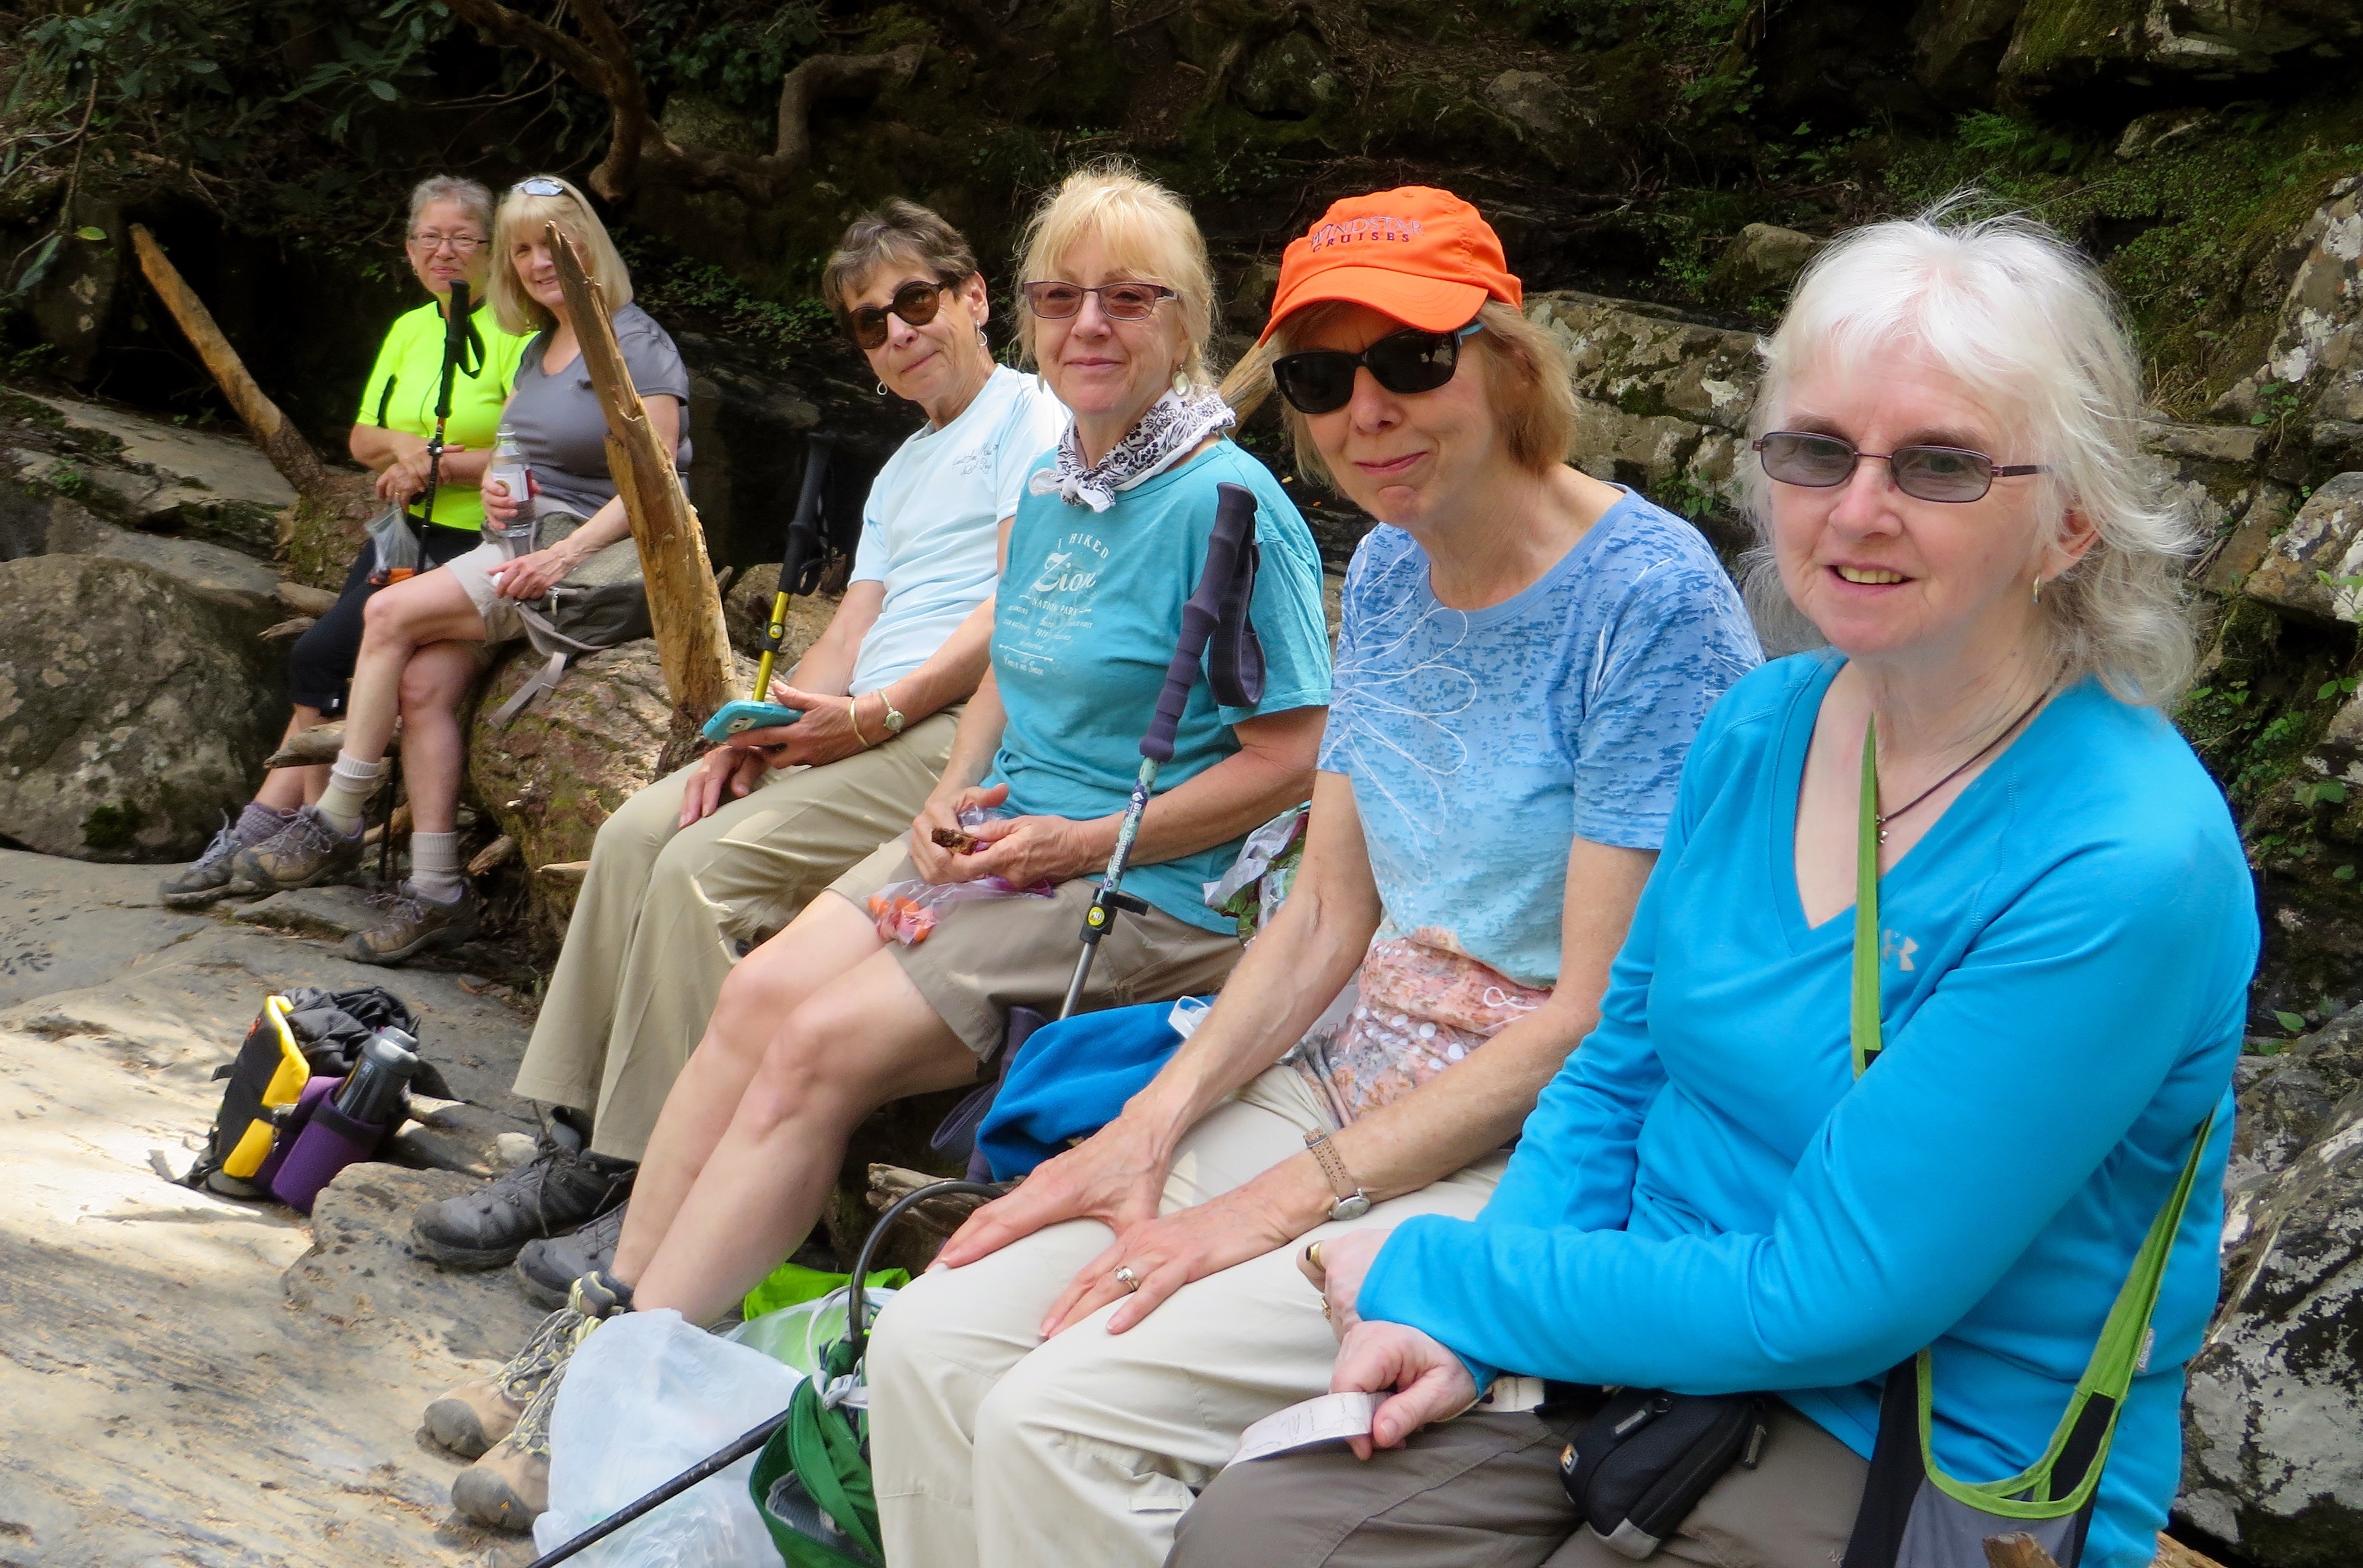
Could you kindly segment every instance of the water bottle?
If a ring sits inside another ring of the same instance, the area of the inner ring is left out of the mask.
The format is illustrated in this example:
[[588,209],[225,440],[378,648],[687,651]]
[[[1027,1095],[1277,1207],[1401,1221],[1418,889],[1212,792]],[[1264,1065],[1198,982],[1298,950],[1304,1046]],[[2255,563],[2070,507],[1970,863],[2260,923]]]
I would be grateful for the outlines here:
[[373,1031],[333,1102],[338,1111],[352,1121],[369,1127],[386,1128],[398,1113],[401,1099],[419,1063],[416,1038],[400,1029],[388,1028]]
[[502,545],[510,560],[531,552],[534,529],[529,503],[538,490],[518,439],[511,428],[500,428],[487,473],[488,481],[504,488],[509,497],[520,504],[521,510],[514,520],[505,525],[494,522],[488,515],[485,526],[487,535]]

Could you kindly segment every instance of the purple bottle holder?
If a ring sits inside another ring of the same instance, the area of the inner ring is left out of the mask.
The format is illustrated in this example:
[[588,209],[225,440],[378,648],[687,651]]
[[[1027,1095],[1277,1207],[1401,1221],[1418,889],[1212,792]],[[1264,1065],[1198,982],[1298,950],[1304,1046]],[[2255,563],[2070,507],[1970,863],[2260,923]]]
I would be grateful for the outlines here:
[[338,1110],[327,1094],[344,1081],[316,1079],[305,1088],[305,1100],[311,1100],[313,1088],[327,1085],[269,1184],[273,1195],[298,1212],[309,1215],[319,1192],[344,1168],[371,1159],[387,1130],[384,1127],[356,1122]]
[[287,1162],[299,1137],[314,1114],[329,1099],[344,1082],[341,1076],[315,1076],[309,1079],[294,1105],[274,1118],[277,1123],[272,1148],[251,1179],[254,1185],[270,1191],[280,1170]]

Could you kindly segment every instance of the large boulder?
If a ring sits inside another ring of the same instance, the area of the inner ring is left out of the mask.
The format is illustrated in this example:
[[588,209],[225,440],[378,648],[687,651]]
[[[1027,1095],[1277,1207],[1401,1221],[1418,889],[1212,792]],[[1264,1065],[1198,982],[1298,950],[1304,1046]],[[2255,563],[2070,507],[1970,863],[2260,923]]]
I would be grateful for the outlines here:
[[[2191,1369],[2185,1409],[2185,1468],[2179,1513],[2263,1568],[2342,1568],[2363,1559],[2363,1092],[2341,1100],[2260,1202],[2234,1194],[2237,1236],[2229,1251],[2227,1286],[2222,1307]],[[2288,1141],[2291,1129],[2279,1121],[2264,1129],[2267,1144]]]
[[0,563],[0,834],[44,852],[93,860],[168,862],[194,857],[228,810],[246,799],[285,717],[273,656],[254,634],[271,612],[255,613],[230,597],[210,595],[150,565],[95,556],[47,555]]
[[2247,576],[2245,593],[2279,609],[2335,620],[2363,624],[2363,472],[2338,474],[2309,495],[2289,526],[2272,539],[2258,565]]
[[[2298,64],[2339,58],[2363,45],[2363,9],[2345,0],[2025,0],[1998,68],[2002,93],[2022,102],[2065,102],[2064,95],[2151,94],[2169,83],[2186,95],[2192,85],[2256,78]],[[1991,35],[1975,22],[1966,31],[1979,41],[1964,46],[1972,55]],[[1943,6],[1989,17],[2001,6]]]

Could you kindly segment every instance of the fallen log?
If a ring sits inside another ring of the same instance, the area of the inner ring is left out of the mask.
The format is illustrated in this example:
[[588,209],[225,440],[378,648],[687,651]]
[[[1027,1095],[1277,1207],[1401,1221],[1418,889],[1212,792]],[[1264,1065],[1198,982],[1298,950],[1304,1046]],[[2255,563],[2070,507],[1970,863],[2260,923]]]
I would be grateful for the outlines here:
[[580,884],[587,875],[591,862],[587,861],[547,863],[536,869],[538,874],[560,883]]
[[466,867],[467,875],[479,878],[517,856],[518,841],[509,835],[502,835],[471,859]]
[[2160,1531],[2157,1539],[2157,1553],[2151,1568],[2224,1568],[2216,1561]]
[[394,807],[389,824],[372,824],[363,834],[361,841],[364,847],[376,847],[383,841],[389,827],[394,837],[399,839],[409,834],[412,825],[412,814],[409,803],[405,800]]
[[316,617],[326,615],[337,603],[338,595],[333,592],[283,579],[275,584],[274,595],[282,605],[293,614]]
[[300,637],[316,624],[316,617],[298,616],[276,623],[257,634],[259,639],[269,641],[292,640]]
[[650,617],[667,692],[673,705],[671,731],[657,770],[660,776],[687,762],[694,753],[699,726],[735,694],[735,672],[723,610],[696,515],[685,497],[671,454],[648,422],[644,406],[625,365],[602,291],[587,274],[571,239],[553,223],[546,234],[581,341],[582,361],[606,420],[609,469],[625,506],[642,565]]
[[[882,1213],[908,1194],[943,1181],[944,1177],[890,1164],[872,1163],[868,1167],[869,1184],[864,1199],[873,1211]],[[908,1217],[917,1227],[941,1240],[949,1238],[986,1199],[972,1194],[954,1194],[926,1200],[909,1211]]]

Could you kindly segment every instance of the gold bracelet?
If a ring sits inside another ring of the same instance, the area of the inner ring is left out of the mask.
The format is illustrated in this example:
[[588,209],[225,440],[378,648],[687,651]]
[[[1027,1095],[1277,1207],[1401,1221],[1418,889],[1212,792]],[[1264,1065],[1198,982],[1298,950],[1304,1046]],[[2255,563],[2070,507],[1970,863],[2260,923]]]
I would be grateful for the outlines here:
[[858,711],[858,697],[848,695],[849,723],[857,740],[864,749],[869,749],[873,745],[863,733],[859,723]]

